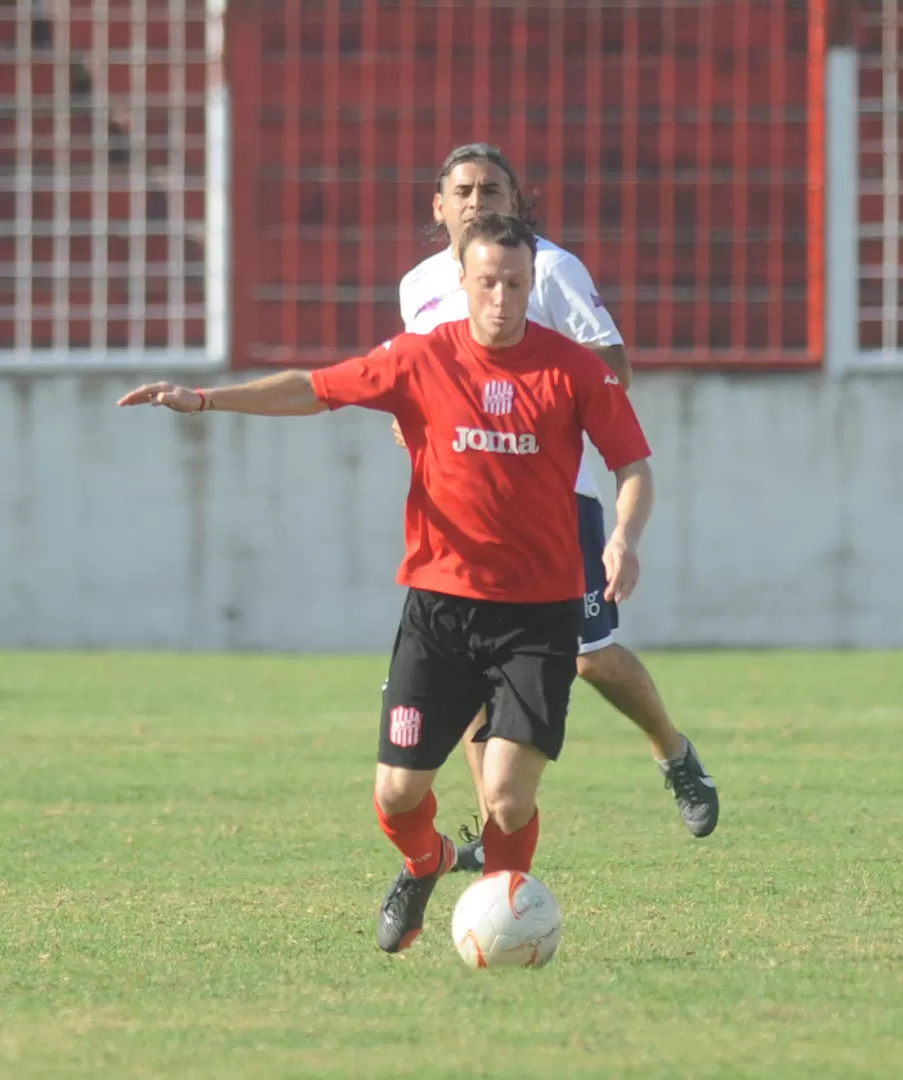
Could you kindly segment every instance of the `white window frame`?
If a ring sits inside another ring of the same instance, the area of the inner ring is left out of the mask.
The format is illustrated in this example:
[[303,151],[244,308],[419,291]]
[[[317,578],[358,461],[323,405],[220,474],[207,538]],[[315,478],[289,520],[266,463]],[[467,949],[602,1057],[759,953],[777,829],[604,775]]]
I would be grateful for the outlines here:
[[896,85],[902,65],[896,42],[903,19],[896,0],[882,0],[882,53],[881,58],[883,93],[880,103],[883,126],[883,259],[881,268],[882,296],[881,316],[883,346],[864,350],[859,344],[859,282],[860,278],[859,243],[861,235],[859,216],[859,116],[862,105],[859,92],[860,59],[855,47],[833,48],[828,54],[826,72],[827,133],[826,274],[826,368],[838,375],[850,370],[903,370],[903,345],[897,329],[903,314],[903,306],[897,300],[900,277],[899,246],[903,237],[900,215],[900,147],[898,138],[901,104]]
[[[98,303],[91,312],[92,346],[72,348],[66,342],[68,323],[68,192],[57,178],[53,194],[55,209],[53,248],[54,275],[52,308],[53,346],[39,349],[30,345],[32,269],[31,236],[20,224],[31,220],[30,201],[33,180],[30,167],[31,92],[30,73],[32,0],[17,0],[16,62],[18,67],[16,113],[27,122],[17,124],[15,271],[15,341],[13,349],[0,349],[0,374],[6,371],[41,373],[146,369],[221,369],[229,366],[229,329],[230,236],[229,219],[230,104],[224,70],[224,18],[228,0],[205,0],[208,78],[206,96],[205,347],[146,348],[139,340],[138,330],[143,324],[143,261],[129,260],[129,317],[130,345],[124,348],[106,348],[106,306]],[[133,110],[139,122],[130,162],[132,201],[129,254],[144,235],[142,202],[146,193],[144,111]],[[96,86],[101,105],[95,112],[95,175],[106,176],[107,132],[103,120],[107,86]],[[69,57],[66,40],[54,55],[54,104],[68,104]],[[174,243],[169,268],[177,289],[167,305],[169,318],[184,314],[181,245]],[[130,52],[133,70],[143,71],[146,42],[140,31],[147,4],[136,0],[132,15],[134,30]],[[54,158],[59,167],[69,162],[68,136],[62,124],[54,124]],[[103,275],[106,257],[103,244],[95,244],[92,273]],[[106,15],[109,0],[92,0],[95,15]],[[168,0],[173,14],[185,13],[185,0]],[[131,98],[141,97],[143,84],[140,78],[132,83]],[[180,191],[173,200],[176,216],[185,209]],[[180,143],[174,147],[176,159],[184,164],[184,149]],[[98,236],[105,236],[106,224],[102,219],[96,225]],[[56,168],[55,177],[66,176],[62,168]],[[62,28],[64,39],[68,34],[68,20]],[[185,108],[176,100],[169,109]]]

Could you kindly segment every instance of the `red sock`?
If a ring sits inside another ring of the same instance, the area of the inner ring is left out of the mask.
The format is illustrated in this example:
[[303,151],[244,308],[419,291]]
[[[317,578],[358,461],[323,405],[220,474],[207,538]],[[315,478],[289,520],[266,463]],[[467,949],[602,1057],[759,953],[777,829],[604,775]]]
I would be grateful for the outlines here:
[[526,873],[530,871],[533,856],[537,847],[539,835],[539,817],[537,809],[528,823],[520,829],[510,834],[504,833],[491,817],[486,821],[482,833],[485,859],[484,874],[505,870],[518,870]]
[[436,872],[442,858],[451,854],[445,850],[443,838],[435,828],[434,821],[437,810],[437,801],[431,789],[418,806],[411,810],[400,814],[387,815],[374,798],[374,803],[380,826],[387,837],[403,855],[409,871],[417,878]]

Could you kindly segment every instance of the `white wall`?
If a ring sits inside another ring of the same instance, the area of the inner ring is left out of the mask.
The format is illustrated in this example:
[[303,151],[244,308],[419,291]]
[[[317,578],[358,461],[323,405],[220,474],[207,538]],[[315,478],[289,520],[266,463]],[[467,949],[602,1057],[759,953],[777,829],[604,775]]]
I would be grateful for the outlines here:
[[[0,374],[0,647],[159,647],[183,649],[388,650],[403,595],[393,579],[401,548],[401,517],[408,461],[393,445],[386,418],[356,410],[304,420],[273,420],[216,415],[185,419],[156,409],[116,410],[114,401],[135,382],[133,375],[34,376]],[[834,381],[820,374],[753,376],[654,372],[639,374],[633,396],[653,447],[659,502],[643,549],[644,575],[639,593],[623,610],[624,641],[642,645],[722,645],[903,646],[903,375],[862,375]]]

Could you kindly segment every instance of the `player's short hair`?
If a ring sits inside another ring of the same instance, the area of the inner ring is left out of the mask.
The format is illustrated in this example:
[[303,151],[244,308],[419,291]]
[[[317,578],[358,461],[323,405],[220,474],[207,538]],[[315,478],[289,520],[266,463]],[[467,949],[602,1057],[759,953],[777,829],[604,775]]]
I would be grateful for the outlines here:
[[[515,210],[516,214],[532,228],[536,227],[533,204],[526,199],[521,191],[514,168],[499,148],[484,142],[477,142],[456,147],[447,156],[441,167],[436,180],[436,191],[442,194],[445,181],[454,168],[463,163],[478,162],[497,165],[505,173],[511,185]],[[444,224],[434,222],[426,229],[431,234],[447,237],[447,231]]]
[[468,247],[479,242],[499,245],[504,247],[515,248],[526,245],[531,253],[531,259],[536,257],[537,239],[532,227],[519,216],[492,212],[479,215],[466,226],[459,242],[459,258],[462,266],[465,266],[465,258]]

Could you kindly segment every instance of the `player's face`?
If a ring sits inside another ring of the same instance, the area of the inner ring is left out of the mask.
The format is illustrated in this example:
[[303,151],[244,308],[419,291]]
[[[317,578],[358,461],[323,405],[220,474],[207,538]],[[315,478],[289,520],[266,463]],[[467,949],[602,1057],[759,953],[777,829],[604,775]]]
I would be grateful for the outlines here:
[[462,163],[454,167],[444,181],[443,190],[434,194],[433,209],[435,222],[446,225],[453,249],[457,251],[458,242],[465,227],[477,214],[486,212],[515,213],[514,193],[509,179],[504,170],[496,164],[476,161]]
[[523,338],[528,303],[533,284],[533,261],[531,252],[526,245],[512,248],[490,243],[477,242],[468,246],[461,272],[461,283],[467,295],[471,329],[474,339],[481,345],[498,348],[516,345]]

